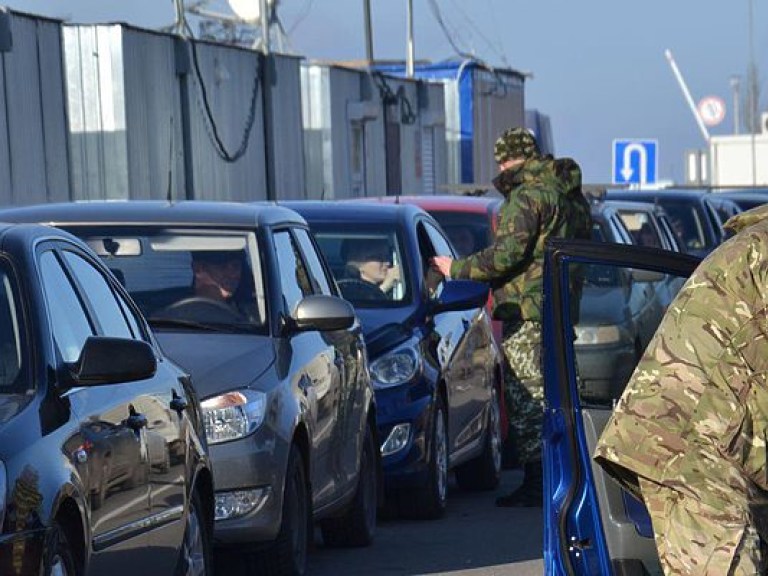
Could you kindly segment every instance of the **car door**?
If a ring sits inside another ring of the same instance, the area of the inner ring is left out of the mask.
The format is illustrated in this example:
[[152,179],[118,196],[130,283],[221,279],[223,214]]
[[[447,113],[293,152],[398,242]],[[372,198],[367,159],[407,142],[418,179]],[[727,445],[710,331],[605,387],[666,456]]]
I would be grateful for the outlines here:
[[[73,412],[81,423],[81,435],[92,440],[72,447],[72,453],[66,454],[80,471],[89,507],[91,545],[96,553],[93,564],[100,565],[102,558],[98,553],[108,549],[132,551],[143,547],[146,543],[144,526],[149,517],[149,474],[145,433],[133,404],[135,394],[134,383],[71,389],[66,392]],[[64,363],[74,363],[78,358],[86,339],[93,335],[129,335],[128,327],[109,326],[96,319],[84,286],[74,280],[71,268],[66,265],[62,255],[65,251],[54,250],[52,245],[47,245],[37,256],[54,341]],[[98,469],[88,469],[89,460],[98,463]],[[87,292],[99,289],[88,285]]]
[[[341,398],[343,359],[338,357],[334,343],[323,333],[316,331],[291,332],[283,338],[287,349],[283,354],[291,359],[287,375],[296,396],[302,400],[310,429],[310,460],[309,467],[314,509],[332,501],[336,493],[339,480],[333,457],[337,408]],[[312,278],[304,263],[299,246],[289,228],[274,231],[273,239],[280,282],[280,292],[283,301],[280,308],[284,316],[289,317],[303,298],[314,293]]]
[[[330,464],[338,480],[338,489],[343,492],[355,488],[367,417],[367,374],[361,373],[367,369],[363,340],[359,322],[349,329],[328,332],[323,335],[334,345],[334,364],[339,368],[340,386],[334,425],[335,429],[331,444],[331,453],[333,460]],[[329,270],[325,265],[319,250],[307,230],[296,228],[294,232],[316,293],[337,296]]]
[[[155,567],[166,566],[169,571],[173,566],[176,558],[175,550],[183,536],[183,517],[186,495],[186,431],[190,423],[185,415],[187,401],[181,379],[187,377],[178,368],[165,361],[158,355],[157,372],[150,381],[134,384],[131,405],[134,412],[141,415],[146,443],[150,498],[149,529],[153,530],[151,544],[148,549]],[[126,337],[153,343],[148,329],[136,309],[121,292],[114,281],[107,280],[89,260],[71,251],[63,251],[64,259],[71,268],[73,276],[80,285],[89,288],[89,298],[94,315],[107,336]]]
[[[492,378],[489,372],[492,365],[487,335],[482,328],[483,308],[458,311],[443,312],[433,317],[434,329],[441,339],[447,362],[442,366],[443,376],[447,386],[448,400],[448,426],[450,447],[453,457],[460,458],[462,450],[469,450],[482,437],[484,409],[490,403]],[[423,265],[428,269],[431,258],[436,255],[456,257],[446,238],[429,222],[423,220],[417,229]]]
[[667,251],[612,244],[581,241],[552,241],[545,255],[543,321],[545,398],[546,404],[543,438],[544,472],[544,543],[545,573],[549,575],[572,574],[590,574],[661,573],[648,515],[643,505],[625,492],[593,463],[591,457],[598,439],[622,390],[614,390],[612,395],[584,396],[579,381],[578,357],[574,352],[573,335],[580,325],[570,314],[577,309],[571,306],[574,293],[568,290],[571,274],[580,274],[585,265],[611,267],[623,272],[646,270],[687,277],[699,262],[697,258]]

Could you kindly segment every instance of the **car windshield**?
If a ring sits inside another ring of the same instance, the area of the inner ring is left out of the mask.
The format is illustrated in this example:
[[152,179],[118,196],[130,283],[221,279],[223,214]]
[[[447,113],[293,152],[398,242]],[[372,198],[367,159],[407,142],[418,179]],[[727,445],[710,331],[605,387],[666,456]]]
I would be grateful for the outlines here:
[[440,210],[430,210],[430,212],[446,233],[460,257],[465,257],[490,245],[492,238],[492,232],[489,218],[487,214]]
[[17,294],[13,287],[12,276],[4,262],[0,262],[0,394],[13,394],[25,392],[32,385],[27,376],[27,362],[26,347],[23,343],[24,339],[23,326]]
[[343,225],[343,231],[339,231],[342,226],[323,226],[313,226],[313,231],[320,247],[333,272],[342,295],[356,306],[370,308],[398,306],[405,302],[411,291],[403,256],[404,252],[399,236],[392,228]]
[[98,230],[70,229],[74,233],[81,237],[101,258],[127,290],[154,328],[173,328],[210,329],[225,331],[260,331],[264,329],[266,315],[264,289],[255,235],[242,232],[210,232],[203,234],[196,230],[147,230],[139,232],[134,228],[129,229]]

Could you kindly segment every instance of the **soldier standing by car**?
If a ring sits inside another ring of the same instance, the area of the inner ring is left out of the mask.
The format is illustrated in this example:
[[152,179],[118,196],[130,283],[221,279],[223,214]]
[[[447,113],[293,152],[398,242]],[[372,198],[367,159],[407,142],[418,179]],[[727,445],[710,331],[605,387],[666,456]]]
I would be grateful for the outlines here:
[[432,264],[445,276],[488,282],[493,290],[493,317],[503,321],[503,349],[509,365],[506,375],[508,402],[514,417],[510,419],[518,457],[524,468],[523,484],[510,494],[496,499],[497,506],[542,506],[541,434],[543,418],[543,381],[540,364],[543,251],[548,238],[589,238],[591,234],[590,208],[581,191],[581,172],[577,163],[570,159],[555,159],[549,155],[542,155],[535,139],[530,132],[522,128],[513,128],[504,132],[496,142],[494,153],[500,172],[493,184],[504,197],[494,238],[490,246],[465,258],[454,260],[448,257],[435,257]]
[[743,575],[765,574],[767,569],[768,513],[768,477],[766,473],[766,434],[768,419],[768,208],[759,208],[731,218],[725,226],[738,234],[715,250],[699,265],[670,306],[642,357],[598,443],[594,459],[626,489],[643,499],[651,518],[660,561],[666,575],[718,574]]

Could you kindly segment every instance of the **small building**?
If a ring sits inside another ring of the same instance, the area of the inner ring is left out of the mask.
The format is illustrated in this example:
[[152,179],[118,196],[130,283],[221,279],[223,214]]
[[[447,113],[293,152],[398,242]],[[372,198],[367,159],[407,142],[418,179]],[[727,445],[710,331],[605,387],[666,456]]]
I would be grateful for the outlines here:
[[406,193],[412,194],[433,193],[446,182],[445,120],[443,86],[438,83],[400,78],[354,66],[307,62],[302,67],[302,116],[304,124],[305,166],[308,199],[336,199]]
[[731,187],[768,186],[768,113],[762,113],[761,132],[753,134],[747,134],[720,136],[714,136],[710,138],[708,153],[709,174],[697,170],[696,155],[690,156],[695,160],[687,162],[687,180],[692,183],[708,182],[712,187]]
[[[414,68],[415,78],[442,82],[445,86],[445,118],[448,170],[448,183],[456,184],[489,183],[498,171],[493,155],[494,142],[504,130],[513,126],[525,126],[524,88],[525,74],[511,69],[493,68],[479,61],[466,59],[432,63],[417,63]],[[377,69],[399,76],[405,76],[405,64],[377,64]]]

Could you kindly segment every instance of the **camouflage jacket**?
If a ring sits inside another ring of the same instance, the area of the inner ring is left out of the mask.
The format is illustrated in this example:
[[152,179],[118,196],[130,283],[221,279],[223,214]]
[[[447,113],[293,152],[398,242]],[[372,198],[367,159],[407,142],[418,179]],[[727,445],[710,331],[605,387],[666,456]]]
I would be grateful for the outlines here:
[[637,477],[641,476],[692,496],[724,511],[743,505],[755,486],[768,491],[768,471],[766,467],[766,434],[768,430],[768,210],[766,206],[733,217],[726,225],[739,233],[712,252],[699,266],[672,303],[631,378],[596,447],[595,460],[628,489],[639,494]]
[[494,185],[504,197],[500,210],[494,241],[489,247],[466,258],[454,261],[451,267],[451,277],[471,279],[488,282],[493,290],[494,302],[493,318],[509,321],[529,320],[540,321],[542,288],[543,254],[546,240],[551,237],[590,238],[591,222],[589,207],[581,191],[581,172],[576,162],[568,158],[554,160],[551,156],[528,160],[520,166],[501,172],[494,181]]

